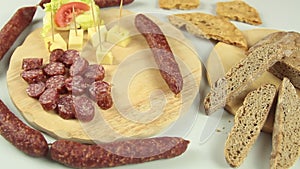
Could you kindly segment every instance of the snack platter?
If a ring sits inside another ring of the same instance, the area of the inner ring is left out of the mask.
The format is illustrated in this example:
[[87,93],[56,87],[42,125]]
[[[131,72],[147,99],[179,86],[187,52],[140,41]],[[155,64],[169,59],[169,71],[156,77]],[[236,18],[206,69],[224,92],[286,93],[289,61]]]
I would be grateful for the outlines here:
[[[147,169],[160,167],[161,168],[186,168],[190,169],[197,168],[211,168],[220,169],[231,168],[226,162],[224,155],[224,145],[229,132],[233,124],[234,118],[230,113],[224,112],[214,131],[208,131],[213,135],[207,140],[201,140],[200,137],[203,133],[203,129],[208,126],[207,120],[214,117],[206,116],[203,106],[203,99],[209,88],[208,81],[211,79],[206,79],[205,69],[214,70],[214,66],[218,66],[225,63],[223,59],[221,63],[217,61],[211,62],[211,52],[216,42],[201,38],[198,38],[190,34],[185,30],[181,28],[181,32],[192,45],[199,56],[199,59],[203,64],[195,71],[201,75],[195,75],[199,83],[200,87],[199,93],[196,93],[195,98],[189,107],[186,115],[181,117],[173,124],[153,136],[175,136],[182,137],[190,141],[188,149],[181,156],[165,160],[161,160],[139,164],[121,166],[117,168],[140,168],[142,167]],[[283,6],[281,1],[272,1],[272,4],[267,5],[259,1],[247,1],[246,2],[256,8],[260,14],[263,23],[258,26],[251,26],[247,24],[233,21],[234,24],[248,35],[247,40],[250,41],[256,38],[262,38],[264,34],[279,30],[300,32],[300,23],[298,18],[299,12],[297,8],[300,4],[297,0],[291,1]],[[12,82],[8,83],[7,76],[11,76],[7,72],[10,65],[10,57],[7,55],[12,55],[15,49],[22,44],[27,36],[41,27],[44,13],[39,7],[32,23],[22,34],[17,41],[7,53],[5,57],[0,63],[0,90],[1,94],[0,98],[8,107],[13,112],[25,123],[32,125],[26,116],[23,116],[11,97],[12,89],[7,86]],[[4,168],[69,168],[47,159],[29,157],[22,153],[14,147],[2,137],[0,137],[0,154],[2,162],[0,166]],[[158,19],[163,25],[168,22],[167,15],[186,12],[202,12],[214,14],[215,4],[221,1],[212,1],[204,0],[200,1],[200,5],[197,9],[187,10],[166,10],[159,8],[158,1],[135,0],[132,4],[123,6],[124,10],[136,13],[143,13]],[[258,168],[265,169],[269,168],[269,161],[272,148],[271,135],[266,133],[262,132],[258,138],[244,162],[239,168]],[[34,5],[39,3],[39,1],[33,0],[22,2],[15,0],[9,3],[1,2],[0,3],[4,10],[1,10],[0,21],[2,27],[6,22],[19,7]],[[47,134],[44,134],[48,143],[54,142],[55,139]],[[198,61],[191,60],[197,63],[186,66],[194,70]],[[104,13],[109,10],[113,10],[119,7],[111,7],[100,11]],[[300,168],[300,160],[298,160],[292,168]]]

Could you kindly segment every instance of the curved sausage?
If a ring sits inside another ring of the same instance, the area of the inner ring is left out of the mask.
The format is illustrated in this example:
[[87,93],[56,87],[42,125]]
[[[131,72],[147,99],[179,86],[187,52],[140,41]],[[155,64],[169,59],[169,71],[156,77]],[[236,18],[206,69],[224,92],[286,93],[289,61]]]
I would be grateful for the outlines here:
[[179,67],[177,63],[170,47],[165,36],[161,30],[154,22],[144,15],[142,14],[138,14],[135,18],[135,25],[138,30],[145,38],[148,44],[152,51],[156,63],[164,80],[165,80],[169,87],[172,92],[176,94],[180,93],[183,87],[183,80]]
[[16,12],[4,26],[1,30],[0,33],[0,62],[4,56],[19,36],[31,22],[33,18],[36,11],[37,6],[31,6],[29,7],[24,7],[17,10]]
[[0,133],[5,139],[11,143],[17,148],[26,154],[31,156],[38,157],[46,156],[46,155],[48,151],[48,145],[46,140],[42,134],[38,131],[31,128],[24,123],[8,109],[8,108],[0,99]]
[[189,141],[176,137],[156,137],[158,138],[139,139],[122,141],[110,143],[94,145],[87,145],[71,141],[61,140],[54,142],[51,146],[50,151],[50,155],[53,160],[70,167],[81,168],[95,168],[112,167],[129,164],[133,164],[146,162],[155,160],[171,158],[178,156],[185,152],[189,143]]

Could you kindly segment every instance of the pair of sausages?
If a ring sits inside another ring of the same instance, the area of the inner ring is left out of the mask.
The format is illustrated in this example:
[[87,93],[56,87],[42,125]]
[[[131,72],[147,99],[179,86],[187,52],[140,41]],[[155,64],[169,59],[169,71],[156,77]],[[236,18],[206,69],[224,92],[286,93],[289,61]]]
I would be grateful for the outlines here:
[[50,150],[46,140],[42,134],[38,131],[29,127],[14,115],[0,99],[0,134],[7,140],[24,153],[34,157],[44,157],[49,153],[51,159],[69,167],[80,168],[94,168],[111,167],[129,164],[141,163],[155,160],[164,159],[175,157],[180,155],[186,151],[189,141],[176,137],[162,137],[142,139],[128,140],[103,144],[89,145],[67,140],[59,140],[50,145]]

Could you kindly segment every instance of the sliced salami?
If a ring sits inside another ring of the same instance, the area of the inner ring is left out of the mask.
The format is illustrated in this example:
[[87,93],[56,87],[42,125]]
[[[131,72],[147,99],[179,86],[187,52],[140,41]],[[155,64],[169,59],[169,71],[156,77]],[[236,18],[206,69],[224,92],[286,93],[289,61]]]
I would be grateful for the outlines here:
[[41,81],[44,81],[46,77],[42,69],[34,69],[30,70],[24,71],[21,73],[21,76],[26,82],[30,84],[33,83],[37,83]]
[[75,97],[74,99],[75,117],[79,120],[83,122],[91,122],[89,121],[93,120],[95,113],[94,107],[92,101],[87,97],[83,95],[81,96]]
[[65,64],[65,65],[69,67],[70,66],[76,61],[76,59],[80,57],[80,55],[79,51],[70,49],[71,50],[66,50],[63,55],[61,59],[61,62]]
[[46,88],[46,86],[44,82],[39,82],[37,83],[29,84],[28,88],[26,90],[26,94],[27,92],[28,96],[35,98],[39,98],[45,90]]
[[24,58],[22,64],[22,69],[25,70],[39,69],[40,68],[43,66],[43,59],[41,58]]
[[57,107],[57,111],[60,117],[62,117],[64,119],[74,119],[75,117],[75,109],[74,107],[73,96],[69,94],[67,95],[62,95],[59,99]]
[[50,56],[50,62],[61,62],[62,58],[64,54],[64,50],[62,49],[55,49],[51,51]]
[[79,76],[70,77],[65,80],[65,85],[68,91],[72,93],[74,95],[79,95],[83,93],[84,93],[85,89],[88,87],[88,83],[87,85],[84,80],[81,76],[77,75]]
[[107,110],[113,106],[113,102],[112,97],[110,93],[101,93],[97,98],[97,105],[103,110]]
[[74,62],[70,68],[69,73],[70,73],[70,77],[71,76],[81,75],[85,70],[88,66],[89,64],[87,60],[81,57],[80,57],[78,58],[77,58],[75,62]]
[[66,90],[65,85],[65,78],[66,80],[65,76],[61,75],[57,75],[50,77],[46,82],[46,88],[51,88],[55,89],[60,93],[65,93]]
[[89,83],[91,83],[95,81],[100,81],[104,79],[105,75],[105,70],[103,66],[101,65],[95,64],[91,64],[93,65],[89,65],[86,70],[84,74],[84,76],[85,80]]
[[104,81],[95,81],[97,82],[93,82],[89,88],[89,94],[90,98],[94,100],[98,100],[98,97],[102,94],[106,94],[106,93],[110,94],[111,90],[111,88],[110,84]]
[[51,62],[45,66],[44,69],[43,69],[45,73],[49,76],[62,75],[64,75],[66,71],[65,65],[63,63],[57,62]]
[[58,90],[52,89],[54,88],[49,88],[48,90],[47,88],[39,98],[39,101],[42,106],[44,110],[48,111],[53,110],[57,107],[58,99],[59,99],[59,95],[57,91]]

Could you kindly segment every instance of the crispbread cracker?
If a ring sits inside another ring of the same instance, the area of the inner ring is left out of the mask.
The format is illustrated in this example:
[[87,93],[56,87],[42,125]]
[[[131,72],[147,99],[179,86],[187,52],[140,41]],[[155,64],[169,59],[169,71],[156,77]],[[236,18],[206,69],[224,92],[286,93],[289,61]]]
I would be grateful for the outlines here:
[[177,14],[171,15],[168,18],[171,23],[172,24],[178,27],[180,27],[185,26],[188,32],[189,32],[197,36],[203,37],[208,39],[212,39],[233,45],[234,45],[241,48],[246,50],[247,48],[247,43],[241,31],[232,24],[228,19],[218,16],[202,13],[185,13],[181,14]]
[[260,18],[259,14],[256,9],[252,7],[243,1],[239,0],[233,0],[235,1],[223,2],[218,2],[216,6],[216,11],[217,15],[225,17],[230,19],[233,20],[239,21],[254,25],[258,25],[262,24],[261,18]]
[[159,0],[159,7],[165,9],[187,9],[185,10],[197,8],[200,4],[200,0]]

